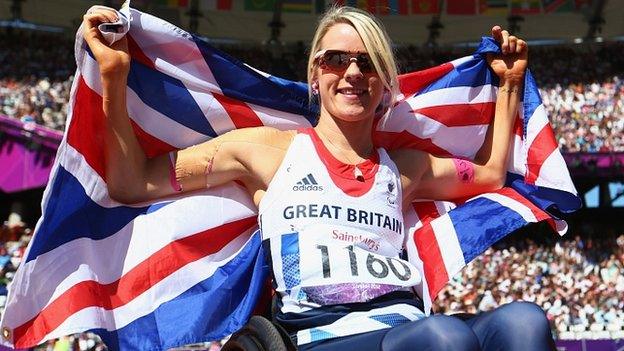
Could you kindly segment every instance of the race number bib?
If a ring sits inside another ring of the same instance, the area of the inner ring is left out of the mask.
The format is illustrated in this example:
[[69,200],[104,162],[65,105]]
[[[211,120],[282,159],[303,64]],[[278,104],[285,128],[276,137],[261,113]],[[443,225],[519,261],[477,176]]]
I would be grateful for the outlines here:
[[299,257],[299,287],[304,294],[298,293],[298,300],[304,299],[321,305],[356,302],[364,302],[393,291],[419,284],[421,279],[419,271],[408,262],[398,257],[397,250],[373,233],[342,226],[317,224],[299,232],[296,240],[292,240],[289,245],[297,245]]

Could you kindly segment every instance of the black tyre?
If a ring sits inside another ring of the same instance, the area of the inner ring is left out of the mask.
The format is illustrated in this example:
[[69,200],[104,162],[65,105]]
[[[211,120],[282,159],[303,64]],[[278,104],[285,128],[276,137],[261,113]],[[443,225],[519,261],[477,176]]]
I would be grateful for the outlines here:
[[274,325],[268,320],[260,316],[252,316],[248,323],[240,330],[231,337],[226,344],[222,347],[221,351],[288,351],[280,333]]

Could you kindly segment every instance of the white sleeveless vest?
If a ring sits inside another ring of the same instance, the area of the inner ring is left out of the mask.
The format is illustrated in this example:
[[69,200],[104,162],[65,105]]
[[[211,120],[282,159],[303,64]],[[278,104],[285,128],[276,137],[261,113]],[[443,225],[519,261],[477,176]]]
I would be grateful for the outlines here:
[[[296,135],[259,205],[259,221],[265,247],[269,248],[275,287],[282,301],[281,313],[300,313],[323,306],[368,301],[396,290],[405,290],[421,282],[420,272],[408,262],[400,258],[405,239],[403,223],[401,186],[398,170],[384,149],[377,149],[378,163],[369,162],[369,169],[364,172],[365,182],[355,180],[352,172],[341,172],[337,168],[354,167],[340,163],[330,154],[312,129]],[[334,328],[333,333],[346,335],[383,328],[360,325],[355,332],[340,333]],[[416,320],[423,314],[419,311],[408,311],[407,319]],[[299,344],[305,343],[308,338],[299,332]]]
[[[407,290],[421,282],[420,272],[408,262],[400,258],[405,238],[403,225],[401,184],[397,168],[384,149],[377,149],[378,163],[368,161],[359,165],[364,171],[364,182],[355,180],[352,166],[343,164],[332,156],[313,130],[309,129],[296,135],[259,205],[259,220],[264,247],[268,248],[275,288],[281,299],[281,314],[306,316],[323,306],[360,302],[365,303],[377,297],[399,290]],[[327,324],[305,327],[296,332],[298,345],[315,341],[387,328],[424,317],[423,311],[413,305],[401,303],[359,312],[351,312]]]

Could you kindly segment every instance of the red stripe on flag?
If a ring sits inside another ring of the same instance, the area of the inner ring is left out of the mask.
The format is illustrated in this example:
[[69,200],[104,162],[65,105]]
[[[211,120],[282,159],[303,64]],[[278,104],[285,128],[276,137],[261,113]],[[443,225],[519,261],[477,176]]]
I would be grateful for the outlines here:
[[418,92],[455,68],[451,63],[444,63],[444,64],[424,70],[401,75],[398,77],[400,90],[403,95],[408,96]]
[[530,184],[534,184],[538,177],[542,166],[544,162],[558,147],[554,134],[549,124],[546,124],[537,135],[528,149],[527,162],[527,174],[525,181]]
[[146,132],[134,121],[130,118],[131,125],[140,145],[148,158],[152,158],[159,155],[175,150],[176,148]]
[[94,91],[87,85],[82,76],[78,76],[79,80],[71,118],[71,123],[68,130],[67,142],[83,156],[88,164],[105,180],[105,166],[104,147],[103,149],[105,134],[104,132],[106,127],[102,105],[103,105],[101,96]]
[[441,288],[447,283],[449,279],[439,246],[431,224],[432,216],[436,217],[437,209],[433,210],[431,206],[435,207],[434,202],[418,202],[413,204],[415,210],[419,218],[425,218],[424,225],[414,233],[414,242],[419,255],[423,262],[423,269],[428,288],[429,294],[432,300],[433,300]]
[[426,116],[449,127],[466,126],[489,124],[492,119],[493,119],[495,110],[495,102],[484,102],[486,103],[461,104],[434,106],[426,107],[414,110],[412,111]]
[[217,252],[242,233],[252,227],[257,221],[257,217],[249,217],[201,232],[172,242],[153,254],[117,280],[106,285],[95,281],[83,281],[70,288],[53,301],[31,320],[14,329],[14,343],[16,347],[30,347],[39,343],[46,335],[54,330],[73,314],[90,307],[101,307],[107,310],[111,310],[124,305],[131,301],[171,274],[190,263]]
[[508,187],[504,187],[494,192],[500,194],[510,198],[522,204],[526,207],[531,211],[538,221],[546,220],[552,218],[547,213],[535,205],[529,200],[523,196],[513,189]]
[[131,59],[137,61],[150,68],[155,69],[154,62],[148,57],[144,53],[136,42],[131,35],[125,35],[128,39],[128,49],[131,56]]
[[236,128],[241,128],[263,126],[263,123],[252,109],[245,103],[214,92],[213,95],[218,102],[223,106]]
[[520,136],[518,137],[523,138],[523,121],[520,117],[519,113],[518,113],[515,120],[513,130],[515,135]]
[[422,150],[437,156],[444,157],[448,157],[452,156],[450,152],[436,145],[429,139],[422,139],[406,131],[403,131],[399,133],[395,132],[388,132],[376,130],[373,134],[373,142],[376,146],[391,150],[402,148],[409,148]]
[[547,213],[540,208],[535,205],[529,200],[511,188],[505,187],[497,191],[497,193],[504,195],[517,201],[521,203],[530,209],[530,210],[536,218],[538,222],[541,221],[546,220],[549,225],[553,230],[553,231],[557,232],[557,227],[554,219]]
[[432,220],[439,217],[440,215],[436,205],[434,201],[419,201],[417,202],[413,202],[412,205],[420,221],[423,225],[428,224]]

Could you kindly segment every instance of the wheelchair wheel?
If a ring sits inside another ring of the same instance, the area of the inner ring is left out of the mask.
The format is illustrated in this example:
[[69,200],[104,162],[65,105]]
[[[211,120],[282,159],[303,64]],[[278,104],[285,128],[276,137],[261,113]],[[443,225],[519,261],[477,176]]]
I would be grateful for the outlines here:
[[223,346],[221,351],[288,351],[281,334],[273,324],[268,320],[260,316],[252,316],[248,323],[240,330],[234,334]]

